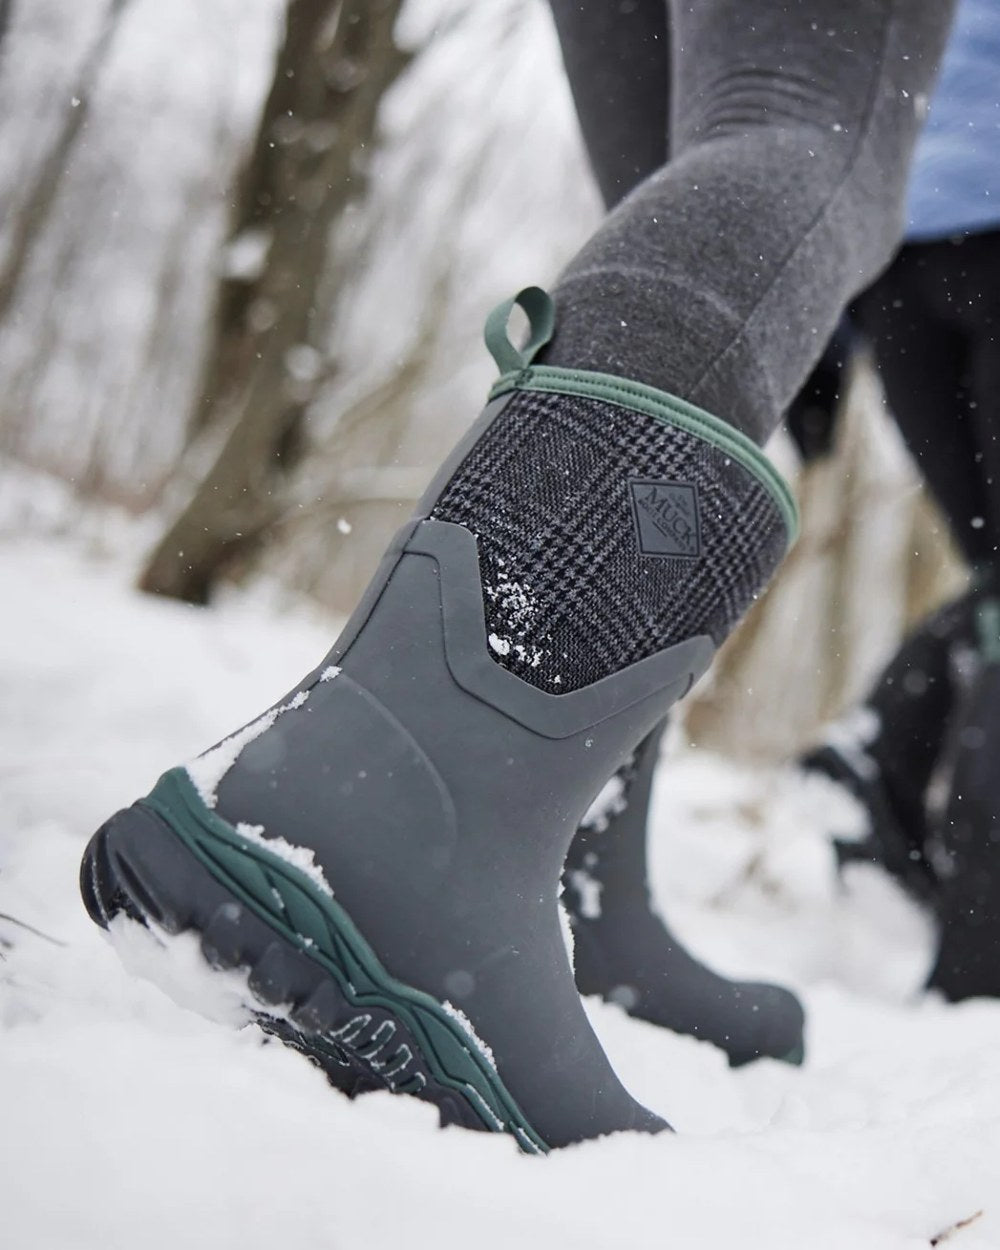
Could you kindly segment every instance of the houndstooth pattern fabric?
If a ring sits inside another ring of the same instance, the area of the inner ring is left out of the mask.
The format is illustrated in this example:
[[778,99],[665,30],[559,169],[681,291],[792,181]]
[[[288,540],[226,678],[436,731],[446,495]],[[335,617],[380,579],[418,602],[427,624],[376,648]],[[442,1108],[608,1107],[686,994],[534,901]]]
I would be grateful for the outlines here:
[[[754,476],[714,445],[654,418],[593,399],[520,391],[510,400],[461,465],[435,505],[433,518],[463,525],[478,537],[488,637],[494,659],[521,677],[550,693],[565,693],[591,683],[672,644],[704,632],[720,643],[766,582],[784,554],[786,533],[775,502]],[[700,507],[701,554],[694,560],[644,556],[639,549],[628,482],[634,478],[695,485]]]

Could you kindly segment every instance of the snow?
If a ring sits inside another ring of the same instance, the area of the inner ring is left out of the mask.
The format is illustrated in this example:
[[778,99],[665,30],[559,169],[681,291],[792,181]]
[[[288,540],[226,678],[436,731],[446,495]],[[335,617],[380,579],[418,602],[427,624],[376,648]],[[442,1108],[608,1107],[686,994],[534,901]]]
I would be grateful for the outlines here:
[[[775,976],[802,992],[809,1012],[808,1061],[802,1070],[766,1062],[733,1072],[715,1048],[632,1021],[616,1008],[590,1003],[593,1020],[626,1084],[679,1129],[674,1137],[621,1136],[528,1160],[508,1137],[436,1130],[434,1109],[409,1099],[374,1094],[352,1103],[334,1094],[311,1065],[250,1027],[235,1032],[176,1005],[148,983],[130,976],[79,904],[76,879],[83,842],[107,815],[148,788],[163,769],[250,719],[314,666],[333,633],[298,608],[279,613],[256,593],[205,612],[141,598],[128,589],[132,563],[79,527],[64,537],[0,538],[0,577],[8,589],[0,648],[0,776],[0,910],[60,941],[61,945],[0,920],[0,1209],[3,1245],[14,1250],[174,1250],[178,1246],[218,1250],[407,1245],[414,1247],[676,1247],[681,1250],[916,1250],[947,1228],[955,1250],[987,1250],[1000,1244],[1000,1004],[982,1000],[955,1006],[916,993],[931,953],[927,920],[873,871],[837,887],[822,832],[827,801],[790,774],[736,767],[715,757],[680,752],[659,771],[651,866],[657,898],[682,936],[727,973]],[[155,936],[125,934],[134,964],[157,956]]]
[[246,229],[224,246],[222,255],[221,272],[227,278],[252,281],[258,278],[263,271],[273,237],[268,229]]
[[263,826],[241,823],[236,826],[237,833],[293,866],[310,879],[323,893],[332,898],[333,892],[319,864],[315,861],[313,851],[309,848],[293,845],[280,835],[267,835]]
[[517,630],[525,630],[531,626],[537,610],[537,606],[532,597],[530,592],[524,584],[514,580],[501,568],[498,574],[496,586],[488,584],[484,587],[486,596],[497,606],[499,611],[509,623],[511,628]]
[[160,987],[179,1005],[219,1023],[238,1028],[250,1021],[252,996],[248,988],[248,971],[211,970],[201,955],[199,939],[192,933],[171,935],[161,930],[146,927],[121,915],[111,922],[109,940],[123,965],[133,976],[142,978]]
[[272,708],[249,724],[186,764],[186,769],[203,802],[210,808],[214,808],[217,801],[217,789],[224,776],[235,763],[246,746],[258,738],[271,727],[282,713],[302,706],[308,700],[308,692],[301,691],[286,703]]
[[601,833],[607,828],[612,818],[624,810],[626,805],[624,780],[621,774],[615,773],[604,785],[583,817],[582,823],[589,828]]
[[878,738],[881,725],[879,714],[871,707],[861,706],[854,709],[841,719],[827,727],[824,737],[825,742],[838,750],[860,778],[871,781],[877,774],[878,766],[873,757],[868,754],[866,748]]
[[501,657],[510,657],[532,668],[538,668],[543,658],[543,651],[535,645],[526,645],[524,640],[530,630],[537,607],[526,586],[511,579],[501,566],[497,579],[497,585],[484,584],[484,592],[512,637],[505,637],[494,632],[489,634],[488,642],[492,650]]
[[490,633],[488,637],[488,643],[492,650],[501,656],[508,656],[511,650],[511,643],[506,639],[502,638],[495,633]]
[[441,1004],[447,1015],[451,1017],[461,1027],[468,1037],[476,1050],[496,1072],[496,1061],[492,1049],[477,1033],[472,1023],[462,1010],[447,1000]]
[[[601,894],[603,887],[602,883],[596,879],[587,871],[583,869],[574,869],[567,874],[570,885],[578,896],[579,901],[578,908],[579,914],[586,919],[595,920],[601,917]],[[590,858],[596,860],[596,856]]]

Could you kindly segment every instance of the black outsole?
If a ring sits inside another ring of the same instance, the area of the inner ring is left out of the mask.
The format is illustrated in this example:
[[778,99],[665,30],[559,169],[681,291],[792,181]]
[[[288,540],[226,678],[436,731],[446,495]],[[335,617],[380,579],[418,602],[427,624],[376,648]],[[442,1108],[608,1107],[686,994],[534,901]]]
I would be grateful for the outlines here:
[[139,803],[114,815],[90,840],[81,864],[81,894],[90,917],[104,929],[119,914],[172,935],[188,932],[199,934],[201,954],[212,969],[247,972],[251,1015],[264,1031],[308,1057],[338,1090],[350,1097],[379,1090],[410,1094],[437,1106],[442,1127],[453,1124],[473,1130],[489,1131],[463,1098],[435,1080],[404,1020],[373,1004],[361,1011],[347,1000],[337,982],[317,963],[275,931],[217,881],[153,811]]

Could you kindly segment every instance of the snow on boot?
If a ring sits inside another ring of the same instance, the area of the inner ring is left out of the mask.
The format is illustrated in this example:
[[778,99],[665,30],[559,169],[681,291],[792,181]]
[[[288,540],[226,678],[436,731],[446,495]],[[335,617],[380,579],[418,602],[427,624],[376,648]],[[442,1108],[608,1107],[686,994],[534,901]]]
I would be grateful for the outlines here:
[[734,1067],[766,1056],[800,1063],[804,1056],[804,1013],[796,996],[775,985],[727,980],[697,961],[681,944],[652,906],[647,875],[647,818],[653,778],[665,725],[661,725],[640,745],[633,760],[615,777],[602,807],[600,799],[584,821],[571,846],[565,867],[563,900],[569,915],[574,937],[574,968],[578,987],[583,994],[596,994],[623,1007],[629,1014],[668,1029],[709,1041],[725,1051]]
[[[391,545],[361,603],[329,655],[284,700],[184,768],[166,772],[149,796],[109,820],[91,841],[82,868],[83,899],[98,924],[124,913],[169,934],[193,929],[210,966],[248,971],[247,989],[259,1019],[318,1062],[346,1092],[380,1087],[436,1102],[443,1122],[511,1133],[526,1151],[538,1151],[620,1130],[658,1131],[668,1126],[622,1088],[586,1018],[563,942],[558,905],[561,869],[574,831],[599,790],[706,668],[716,647],[773,572],[794,530],[795,508],[784,484],[758,449],[724,422],[660,391],[616,377],[531,363],[553,332],[554,308],[546,293],[531,287],[490,314],[485,337],[502,371],[488,405]],[[511,345],[505,326],[516,302],[528,313],[532,334],[523,352]]]

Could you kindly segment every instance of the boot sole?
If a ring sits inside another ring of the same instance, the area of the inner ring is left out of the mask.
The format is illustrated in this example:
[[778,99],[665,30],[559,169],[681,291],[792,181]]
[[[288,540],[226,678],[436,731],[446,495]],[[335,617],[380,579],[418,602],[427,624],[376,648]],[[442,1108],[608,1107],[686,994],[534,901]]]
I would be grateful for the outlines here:
[[312,876],[285,858],[241,834],[204,805],[184,769],[166,773],[149,796],[108,820],[89,842],[81,868],[81,892],[90,917],[104,928],[119,914],[172,935],[194,930],[207,965],[218,970],[246,970],[251,1012],[263,1028],[317,1063],[334,1086],[351,1097],[377,1089],[412,1095],[437,1105],[441,1124],[511,1134],[526,1153],[546,1153],[549,1147],[535,1132],[503,1084],[488,1053],[461,1015],[422,991],[394,979],[341,906]]

